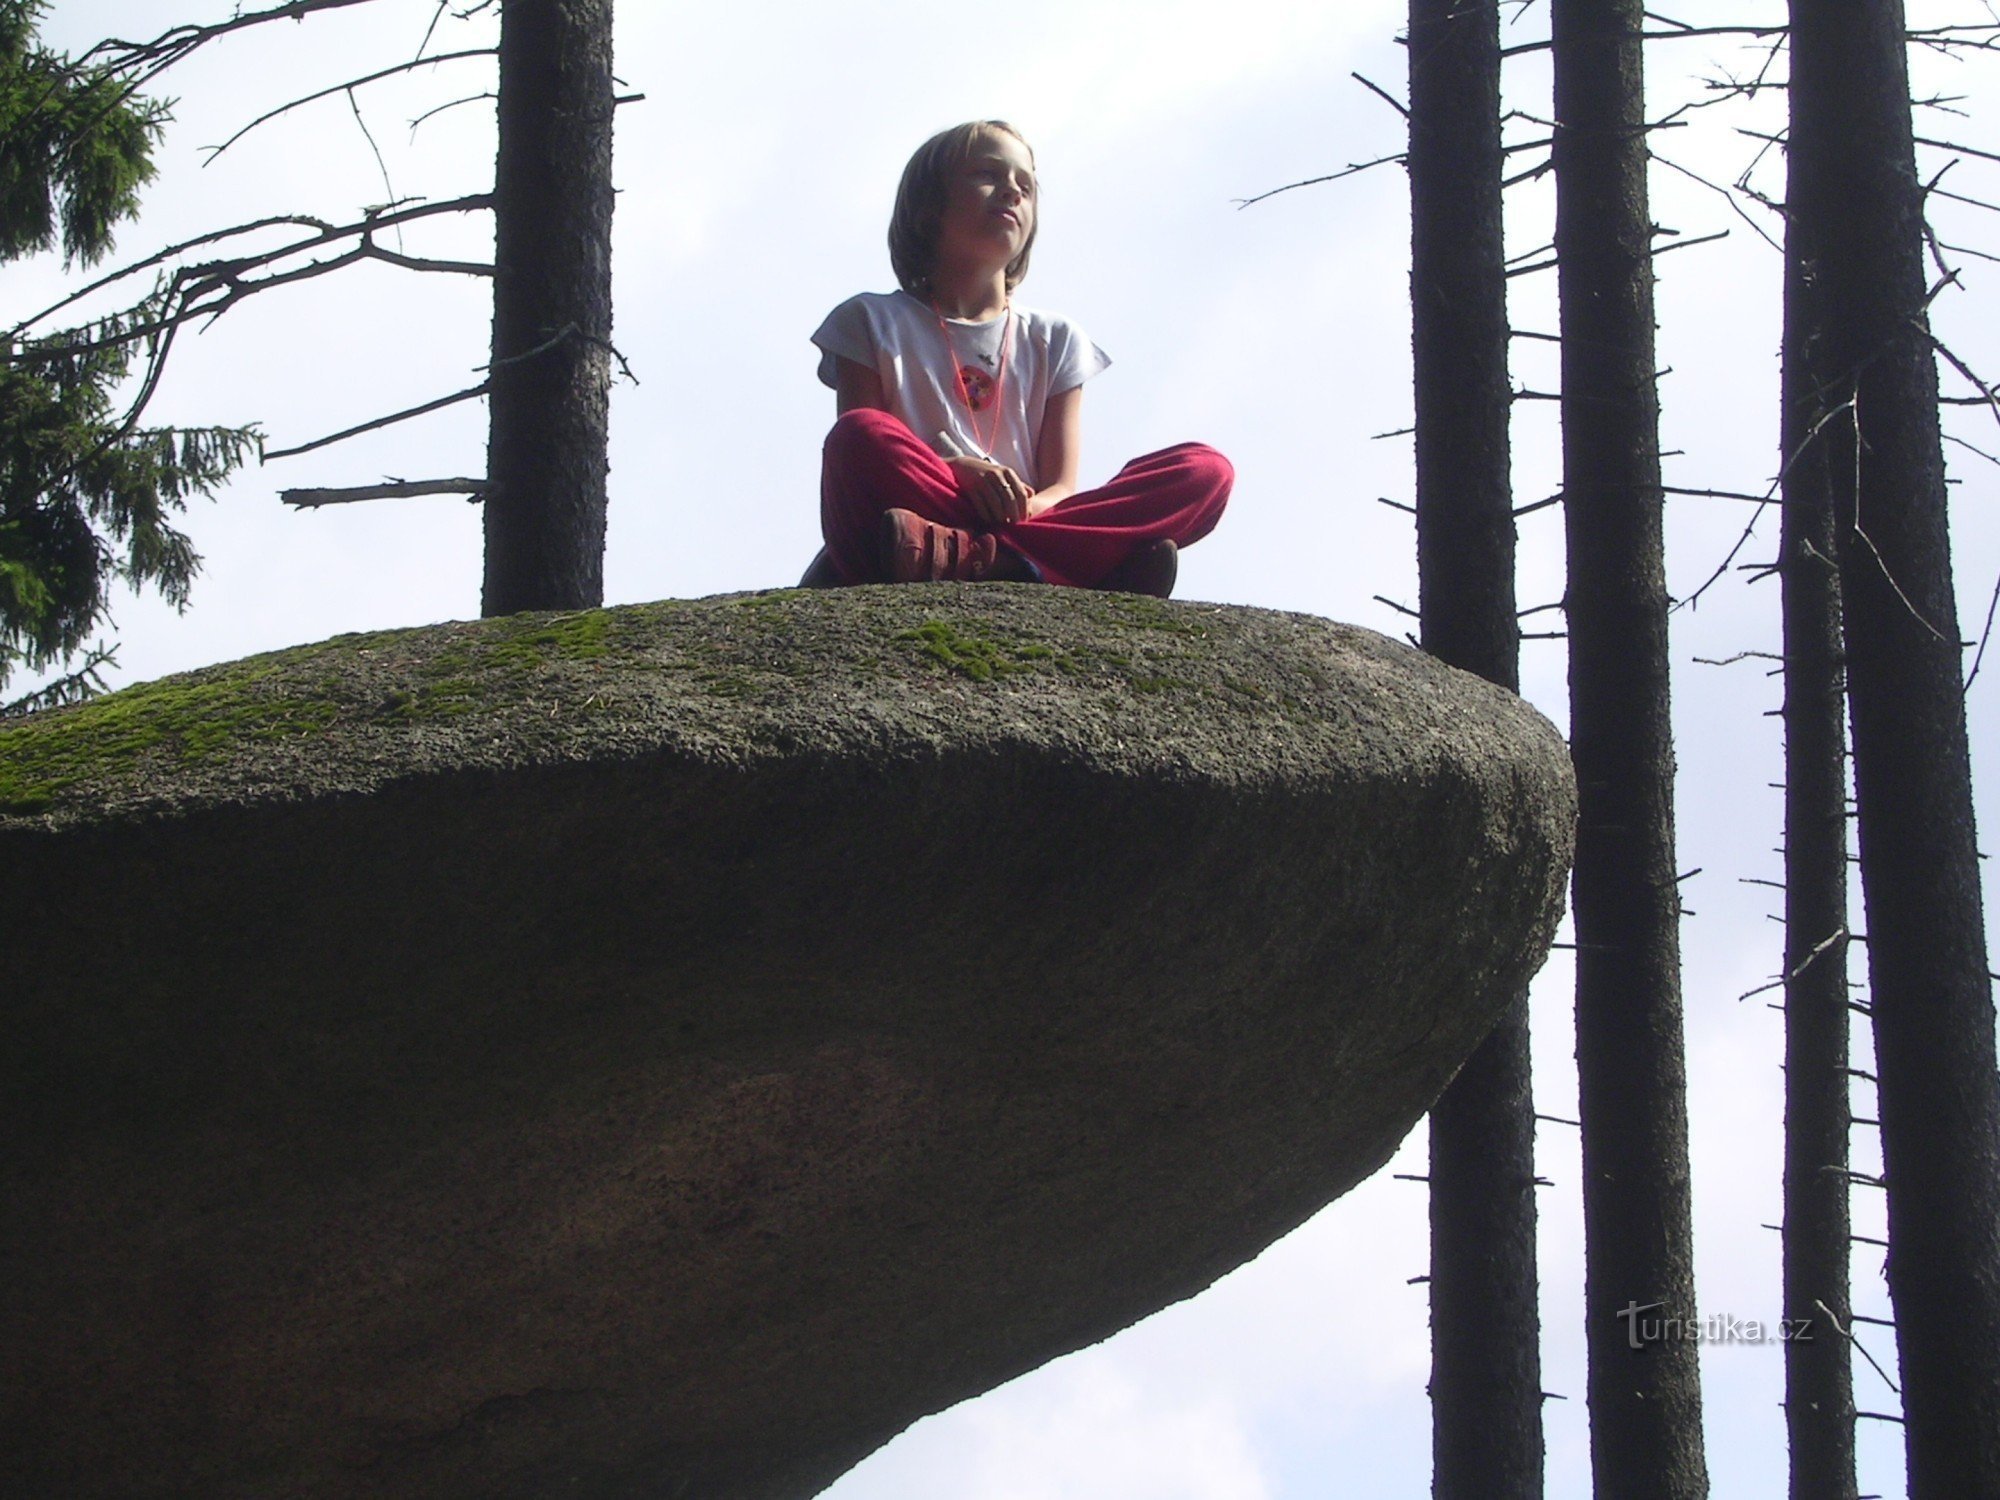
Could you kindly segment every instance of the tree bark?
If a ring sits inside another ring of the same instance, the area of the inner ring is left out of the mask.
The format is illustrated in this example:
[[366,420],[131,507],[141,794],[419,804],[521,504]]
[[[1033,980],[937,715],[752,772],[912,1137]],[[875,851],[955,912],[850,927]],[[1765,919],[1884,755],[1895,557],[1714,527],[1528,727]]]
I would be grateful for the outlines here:
[[1707,1491],[1696,1342],[1676,1335],[1676,1320],[1696,1320],[1678,937],[1667,619],[1654,357],[1653,275],[1644,129],[1641,0],[1554,0],[1555,160],[1572,739],[1581,803],[1573,898],[1577,947],[1577,1048],[1583,1152],[1589,1414],[1596,1495],[1649,1500],[1689,1500]]
[[605,526],[611,317],[610,252],[614,91],[612,72],[612,0],[502,0],[496,182],[496,274],[482,613],[491,616],[528,610],[586,608],[601,604]]
[[1785,266],[1781,442],[1783,504],[1779,556],[1782,593],[1785,756],[1785,942],[1784,946],[1785,1112],[1783,1315],[1792,1329],[1810,1333],[1784,1342],[1791,1500],[1856,1500],[1852,1354],[1843,1331],[1850,1328],[1849,1077],[1845,691],[1835,537],[1835,492],[1843,473],[1815,433],[1826,411],[1814,370],[1827,319],[1820,286],[1802,254],[1811,237],[1798,229],[1798,209],[1810,201],[1793,154]]
[[[1421,631],[1425,649],[1457,666],[1517,690],[1519,639],[1514,586],[1515,531],[1510,481],[1508,345],[1501,201],[1500,58],[1498,0],[1412,0],[1409,31],[1412,296]],[[1433,1492],[1440,1500],[1539,1500],[1544,1490],[1534,1188],[1534,1131],[1526,995],[1511,995],[1503,1019],[1434,1106],[1430,1128]]]
[[1914,1500],[2000,1496],[2000,1096],[1972,804],[1957,610],[1951,573],[1935,359],[1927,322],[1922,230],[1923,194],[1915,169],[1901,0],[1792,0],[1791,149],[1797,186],[1793,215],[1808,239],[1801,250],[1825,297],[1824,342],[1818,357],[1830,465],[1851,478],[1837,527],[1879,1101],[1888,1191],[1888,1279],[1896,1315],[1910,1493]]

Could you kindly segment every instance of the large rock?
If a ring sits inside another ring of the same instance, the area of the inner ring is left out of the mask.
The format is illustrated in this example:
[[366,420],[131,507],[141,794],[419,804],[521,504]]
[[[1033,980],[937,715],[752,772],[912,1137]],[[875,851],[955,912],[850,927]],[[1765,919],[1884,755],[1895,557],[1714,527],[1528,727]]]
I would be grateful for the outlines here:
[[737,597],[352,637],[159,682],[0,730],[0,909],[7,923],[0,1019],[0,1492],[67,1499],[805,1497],[908,1423],[1191,1295],[1380,1166],[1546,952],[1568,858],[1574,797],[1562,742],[1519,700],[1373,634],[1306,617],[1036,588],[944,586]]

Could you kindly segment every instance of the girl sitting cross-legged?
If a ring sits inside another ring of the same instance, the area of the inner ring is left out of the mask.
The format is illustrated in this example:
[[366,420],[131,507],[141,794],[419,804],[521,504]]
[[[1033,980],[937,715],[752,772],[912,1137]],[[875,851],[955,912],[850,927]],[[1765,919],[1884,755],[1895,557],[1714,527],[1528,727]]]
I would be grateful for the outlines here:
[[1078,492],[1082,384],[1110,362],[1075,323],[1016,303],[1012,295],[1026,272],[1039,218],[1033,153],[1005,122],[983,120],[943,131],[918,149],[901,177],[888,241],[900,291],[858,295],[837,306],[815,333],[821,380],[836,390],[838,417],[824,448],[820,513],[825,546],[802,582],[810,586],[879,582],[1018,580],[1169,595],[1179,549],[1208,534],[1224,510],[1234,474],[1223,455],[1201,444],[1183,444],[1135,459],[1100,488]]

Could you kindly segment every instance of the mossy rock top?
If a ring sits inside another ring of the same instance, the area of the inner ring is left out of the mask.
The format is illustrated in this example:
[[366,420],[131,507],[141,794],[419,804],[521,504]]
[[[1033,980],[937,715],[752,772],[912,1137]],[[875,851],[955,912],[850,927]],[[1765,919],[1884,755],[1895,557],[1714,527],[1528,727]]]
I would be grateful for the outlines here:
[[[803,752],[876,755],[1027,736],[1052,749],[1247,780],[1281,774],[1315,745],[1387,715],[1402,716],[1413,739],[1441,726],[1432,701],[1450,679],[1459,695],[1481,687],[1383,637],[1309,616],[1027,586],[939,586],[739,595],[350,635],[150,682],[74,707],[0,724],[0,827],[64,827],[236,801],[367,792],[401,776],[666,752],[722,762]],[[1488,688],[1494,719],[1515,727],[1543,722],[1510,695]],[[1479,726],[1454,718],[1450,733],[1477,735]],[[1342,656],[1338,682],[1327,652]]]
[[354,636],[164,680],[0,728],[0,909],[9,913],[0,1090],[0,1329],[0,1493],[88,1500],[666,1500],[802,1500],[909,1422],[1098,1339],[1213,1282],[1383,1164],[1543,959],[1563,902],[1575,793],[1560,737],[1518,698],[1375,634],[1303,616],[1026,586],[938,586],[729,597]]

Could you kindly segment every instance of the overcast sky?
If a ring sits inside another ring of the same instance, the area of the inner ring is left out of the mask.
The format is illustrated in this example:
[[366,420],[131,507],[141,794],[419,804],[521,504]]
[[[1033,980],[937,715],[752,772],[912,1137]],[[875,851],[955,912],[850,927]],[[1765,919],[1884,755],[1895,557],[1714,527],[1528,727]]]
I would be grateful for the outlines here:
[[[1115,359],[1085,400],[1084,482],[1102,481],[1128,457],[1187,438],[1216,443],[1236,462],[1239,487],[1221,529],[1182,560],[1182,596],[1306,611],[1402,634],[1410,623],[1374,597],[1416,604],[1409,517],[1377,501],[1412,496],[1408,439],[1373,437],[1409,425],[1406,181],[1394,165],[1238,209],[1234,200],[1400,149],[1401,119],[1348,75],[1403,93],[1402,6],[1374,0],[1028,0],[969,10],[903,0],[647,6],[628,0],[618,21],[618,72],[645,99],[619,114],[615,339],[639,378],[614,396],[607,603],[789,585],[815,550],[818,441],[833,412],[806,337],[837,300],[893,286],[883,239],[897,173],[922,138],[965,117],[1007,117],[1035,147],[1044,187],[1040,241],[1022,299],[1075,317]],[[1392,1167],[1196,1300],[912,1429],[829,1491],[840,1500],[1290,1500],[1426,1493],[1429,1473],[1428,1355],[1425,1191],[1390,1174],[1424,1170],[1421,1127]],[[1700,1312],[1776,1322],[1780,1202],[1780,1017],[1749,991],[1778,966],[1772,890],[1742,882],[1778,875],[1778,688],[1761,663],[1698,664],[1775,645],[1777,586],[1735,571],[1674,621],[1682,856],[1690,918],[1684,933]],[[121,683],[331,635],[477,614],[479,514],[458,498],[388,501],[295,515],[276,503],[279,488],[482,473],[484,409],[473,405],[245,474],[187,522],[207,565],[185,617],[145,599],[119,605]],[[423,109],[492,87],[489,61],[450,63],[360,94],[390,185],[344,97],[257,132],[206,169],[200,151],[275,103],[411,57],[434,8],[429,0],[383,0],[348,12],[254,29],[168,75],[179,104],[143,218],[120,233],[125,254],[273,212],[340,218],[393,197],[481,192],[491,183],[491,106],[472,102],[408,129]],[[257,423],[283,447],[475,384],[489,328],[485,284],[369,267],[254,300],[181,348],[153,414],[168,421]],[[1779,261],[1720,192],[1664,167],[1655,174],[1655,219],[1689,237],[1730,229],[1730,239],[1663,258],[1659,306],[1669,484],[1761,493],[1774,469]],[[1545,1124],[1539,1146],[1545,1380],[1551,1497],[1588,1494],[1576,1133]],[[1782,1360],[1776,1346],[1710,1348],[1704,1359],[1713,1494],[1766,1497],[1783,1484]],[[2000,564],[1993,462],[1953,448],[1961,617],[1976,635]],[[229,14],[227,0],[57,0],[44,40],[64,49]],[[1660,154],[1718,183],[1735,180],[1782,118],[1775,100],[1759,115],[1710,110],[1654,141]],[[1752,509],[1738,501],[1682,498],[1670,508],[1670,589],[1687,596],[1729,552]],[[1570,972],[1559,953],[1534,989],[1538,1108],[1574,1117]],[[1939,302],[1943,336],[1988,376],[2000,369],[1999,265],[1958,253],[1968,290]],[[1706,37],[1652,50],[1652,116],[1761,61],[1742,41]],[[1535,500],[1559,483],[1553,403],[1519,404],[1516,496]],[[1561,523],[1553,507],[1522,521],[1523,606],[1560,598]],[[10,322],[61,293],[59,267],[34,261],[0,271],[0,315]],[[1524,691],[1560,725],[1567,721],[1561,642],[1526,643]],[[411,253],[490,255],[490,225],[478,218],[411,228]],[[1863,1422],[1863,1492],[1903,1492],[1896,1429]],[[1523,253],[1551,238],[1544,182],[1516,190],[1510,234]],[[1927,114],[1921,132],[2000,148],[1990,107]],[[1769,0],[1687,0],[1677,15],[1699,26],[1781,17]],[[1919,93],[1985,94],[1992,69],[1925,59]],[[1978,770],[1996,753],[1996,666],[1968,693]],[[1508,65],[1512,107],[1548,114],[1546,62],[1530,54]],[[1514,281],[1516,327],[1554,330],[1552,277]],[[1946,240],[2000,247],[1981,211],[1946,205]],[[2000,199],[2000,165],[1966,160],[1947,184]],[[1884,1313],[1879,1257],[1855,1260],[1856,1307]],[[1521,344],[1516,381],[1554,391],[1551,351]],[[446,22],[432,51],[484,44],[491,24]],[[1992,418],[1972,411],[1953,430],[2000,452]],[[1913,5],[1913,21],[1980,14],[1970,1]],[[1859,1404],[1893,1411],[1895,1397],[1860,1367]],[[1768,559],[1777,521],[1767,513],[1741,560]],[[1879,1234],[1879,1196],[1859,1190],[1856,1229]],[[1528,4],[1509,40],[1541,37],[1547,9]],[[1783,177],[1774,153],[1757,179],[1775,195]]]

